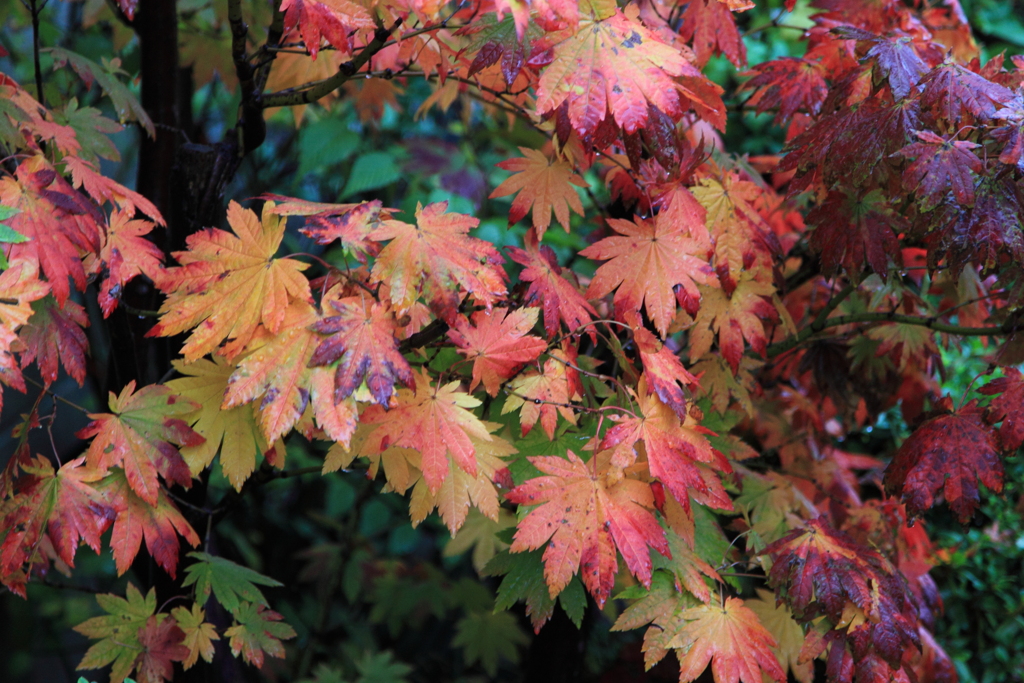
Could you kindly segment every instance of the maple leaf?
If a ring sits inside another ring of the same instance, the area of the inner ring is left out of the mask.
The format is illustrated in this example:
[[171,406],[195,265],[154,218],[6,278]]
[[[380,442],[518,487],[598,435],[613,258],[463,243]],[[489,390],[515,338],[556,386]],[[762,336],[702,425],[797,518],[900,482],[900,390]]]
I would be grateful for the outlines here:
[[935,116],[957,124],[962,123],[985,122],[994,118],[996,111],[1010,103],[1013,99],[1012,91],[1001,85],[994,83],[975,73],[948,60],[935,68],[923,77],[920,83],[922,89],[921,100],[922,107],[933,112]]
[[176,575],[179,553],[179,534],[194,548],[201,540],[165,492],[160,489],[155,506],[147,503],[132,490],[122,470],[116,468],[110,475],[97,484],[114,510],[115,515],[110,543],[118,575],[124,574],[130,567],[144,540],[151,556],[172,578]]
[[320,244],[328,244],[338,239],[343,246],[353,252],[360,261],[365,263],[368,256],[376,256],[379,250],[379,245],[369,240],[369,234],[378,224],[382,217],[390,217],[389,210],[384,208],[381,202],[376,200],[353,204],[337,204],[321,203],[295,199],[273,194],[265,194],[262,198],[275,201],[274,212],[282,216],[291,216],[295,215],[308,217],[305,224],[299,231],[316,240]]
[[94,438],[86,455],[90,466],[103,470],[121,465],[132,489],[149,505],[157,506],[159,489],[158,476],[163,477],[165,481],[188,488],[192,482],[188,467],[175,446],[194,446],[202,443],[203,437],[191,429],[182,418],[198,409],[198,405],[177,396],[167,387],[162,385],[147,385],[135,393],[135,382],[131,381],[117,397],[111,391],[109,399],[110,413],[88,415],[94,421],[75,434],[80,438]]
[[499,266],[503,260],[491,243],[467,236],[468,231],[479,224],[478,219],[458,213],[446,213],[448,202],[438,202],[424,207],[417,203],[415,226],[396,220],[385,220],[369,234],[370,239],[377,241],[392,240],[381,251],[371,272],[371,282],[386,282],[390,288],[391,302],[399,313],[407,313],[421,292],[434,311],[448,322],[453,322],[462,299],[461,289],[472,295],[476,301],[489,308],[505,295],[505,272]]
[[124,213],[126,218],[133,217],[137,208],[161,226],[167,224],[153,203],[140,194],[123,186],[98,172],[92,164],[75,156],[66,156],[62,161],[66,171],[71,173],[74,189],[81,188],[101,206],[108,201]]
[[159,683],[164,680],[169,681],[173,678],[173,661],[182,661],[189,656],[189,648],[183,644],[184,634],[173,619],[169,619],[164,615],[154,615],[149,617],[144,625],[138,632],[138,642],[142,650],[136,663],[137,677],[140,683]]
[[676,354],[645,328],[637,328],[633,330],[634,337],[648,383],[648,390],[653,392],[683,420],[686,416],[686,398],[685,389],[688,385],[697,384],[697,378],[686,370]]
[[898,266],[902,264],[897,234],[904,231],[908,225],[906,220],[894,211],[880,190],[873,190],[862,196],[857,193],[849,194],[840,190],[830,191],[824,203],[808,213],[807,223],[816,227],[810,238],[811,247],[821,253],[822,269],[827,276],[835,274],[841,264],[852,272],[858,272],[866,265],[883,277],[887,274],[890,260]]
[[744,271],[730,297],[720,288],[702,287],[703,300],[693,326],[690,330],[690,352],[692,358],[699,358],[706,354],[716,333],[721,354],[728,362],[734,374],[738,372],[744,349],[744,338],[754,350],[763,356],[767,347],[767,338],[761,318],[771,318],[775,313],[773,306],[764,298],[775,293],[773,284],[758,279],[758,273]]
[[278,658],[284,658],[284,647],[280,640],[294,638],[296,634],[293,628],[282,620],[282,615],[261,605],[243,602],[235,613],[237,623],[225,631],[233,654],[236,658],[241,653],[246,662],[261,668],[264,662],[265,655]]
[[949,191],[962,206],[973,206],[975,198],[973,173],[980,174],[984,169],[984,163],[972,150],[978,148],[978,144],[967,141],[948,140],[930,131],[917,131],[917,137],[922,141],[907,146],[897,153],[902,156],[915,159],[904,171],[904,184],[907,191],[915,193],[922,211],[929,211],[940,203]]
[[448,474],[450,460],[472,476],[477,474],[476,450],[472,438],[487,442],[493,440],[486,426],[468,409],[480,406],[480,401],[459,390],[459,381],[442,386],[432,386],[430,374],[425,369],[420,371],[415,383],[415,392],[407,389],[400,390],[389,411],[378,405],[369,406],[361,415],[360,422],[377,426],[367,439],[367,448],[380,454],[389,445],[411,448],[419,451],[422,457],[422,472],[431,494],[437,493]]
[[928,71],[928,67],[916,52],[911,38],[907,36],[900,36],[893,38],[876,38],[875,43],[866,54],[866,58],[874,58],[877,70],[887,80],[894,98],[899,100],[907,97]]
[[521,366],[534,360],[548,347],[542,339],[528,334],[537,322],[539,311],[535,308],[522,308],[509,312],[503,309],[474,312],[472,326],[462,317],[457,318],[454,325],[447,333],[450,339],[458,346],[461,354],[474,361],[472,379],[469,389],[471,393],[482,381],[489,396],[496,396],[502,382],[513,376]]
[[543,308],[545,329],[550,338],[558,332],[560,318],[574,334],[586,327],[593,340],[597,335],[591,326],[596,310],[579,292],[578,288],[563,277],[554,252],[550,247],[538,244],[538,240],[531,230],[525,237],[525,249],[510,246],[506,248],[511,259],[525,267],[519,277],[530,284],[523,301],[528,305],[539,299]]
[[22,368],[26,368],[33,360],[37,360],[41,376],[48,386],[58,379],[58,358],[66,371],[80,386],[84,383],[86,375],[86,356],[88,341],[83,328],[90,324],[84,308],[72,300],[65,301],[64,306],[59,306],[53,296],[47,296],[32,303],[33,314],[22,329],[19,336],[26,348],[21,357]]
[[680,37],[685,41],[692,41],[697,67],[703,67],[713,54],[723,54],[739,69],[746,63],[746,46],[737,28],[729,6],[717,0],[694,0],[688,3],[681,16],[682,23],[679,28]]
[[191,610],[180,606],[172,609],[171,614],[184,635],[182,643],[188,650],[188,655],[182,661],[184,669],[188,669],[195,664],[200,656],[207,662],[212,662],[215,650],[212,641],[221,639],[212,624],[205,621],[205,610],[197,603],[193,603]]
[[168,336],[192,330],[181,352],[188,363],[214,350],[227,339],[223,352],[230,360],[238,355],[252,339],[261,323],[271,334],[280,331],[290,300],[312,301],[308,282],[300,273],[309,266],[289,258],[273,259],[284,235],[285,223],[273,211],[273,201],[264,204],[262,221],[251,211],[232,201],[228,209],[228,221],[236,234],[212,228],[190,235],[187,239],[189,251],[173,253],[181,266],[167,269],[163,282],[157,283],[168,296],[160,308],[161,319],[146,336]]
[[685,609],[680,615],[685,623],[666,645],[679,651],[681,682],[695,680],[711,662],[715,683],[759,683],[762,679],[762,673],[781,683],[787,678],[771,649],[777,645],[776,641],[741,599],[729,597],[720,605],[702,605]]
[[205,441],[197,445],[181,447],[180,452],[194,477],[211,464],[215,455],[220,452],[221,471],[238,491],[255,468],[257,454],[266,450],[267,445],[257,426],[253,405],[240,405],[229,408],[221,408],[228,385],[229,379],[236,370],[236,366],[219,356],[214,356],[213,360],[200,359],[190,365],[178,360],[172,362],[173,368],[186,377],[169,381],[165,385],[176,394],[198,406],[199,410],[185,416],[186,421]]
[[163,264],[163,253],[160,248],[143,236],[151,232],[154,226],[152,222],[139,219],[131,221],[129,212],[115,210],[111,214],[105,240],[99,254],[100,263],[107,269],[107,275],[100,286],[99,301],[104,317],[108,317],[116,307],[124,285],[139,275],[144,275],[156,282],[160,282],[164,271]]
[[269,604],[255,584],[279,588],[284,584],[224,558],[215,556],[202,552],[190,552],[189,557],[198,561],[185,568],[186,576],[182,583],[184,587],[195,585],[196,599],[198,604],[205,604],[212,593],[220,605],[229,612],[236,615],[240,612],[243,605],[250,604],[265,606]]
[[772,650],[783,670],[788,669],[799,683],[812,683],[814,668],[810,661],[800,661],[800,654],[805,640],[803,628],[794,620],[791,612],[785,605],[777,606],[774,594],[759,587],[756,591],[758,598],[745,600],[745,606],[756,615],[764,628],[773,636],[777,643]]
[[[884,482],[886,491],[891,495],[898,495],[906,505],[908,514],[916,516],[933,506],[941,490],[947,502],[962,524],[968,524],[979,503],[978,480],[997,494],[1002,491],[1004,468],[997,449],[995,434],[982,420],[982,412],[973,401],[960,409],[928,419],[906,439],[885,471]],[[940,402],[938,409],[950,410],[951,403],[948,398]]]
[[306,48],[315,61],[323,38],[331,45],[346,54],[352,51],[348,35],[359,29],[372,29],[375,25],[367,9],[358,3],[345,0],[283,0],[279,11],[284,12],[285,29],[298,28]]
[[621,467],[629,466],[636,460],[636,442],[643,441],[651,475],[661,481],[685,510],[689,509],[689,488],[706,495],[710,489],[698,466],[699,463],[710,463],[716,470],[731,472],[730,464],[708,443],[707,436],[714,433],[700,426],[687,414],[685,423],[664,403],[647,389],[646,375],[640,378],[635,396],[640,412],[639,416],[622,415],[609,418],[618,423],[605,434],[599,449],[613,449],[612,462]]
[[983,395],[995,396],[989,404],[987,420],[992,423],[1002,421],[999,431],[1000,444],[1004,452],[1016,451],[1024,441],[1024,391],[1024,376],[1017,368],[1003,367],[1003,377],[992,380],[978,390]]
[[610,465],[606,455],[596,454],[590,463],[585,463],[569,449],[566,458],[554,456],[535,456],[527,459],[545,475],[531,479],[506,494],[507,500],[522,505],[537,505],[520,522],[510,550],[515,553],[536,549],[547,543],[544,555],[545,577],[552,599],[562,591],[582,565],[582,580],[599,605],[603,605],[610,593],[617,569],[616,548],[620,551],[631,573],[645,585],[650,585],[652,569],[648,546],[666,555],[670,552],[663,532],[650,510],[655,506],[650,486],[638,480],[624,477],[621,469]]
[[752,90],[753,94],[747,101],[746,106],[753,106],[758,113],[774,110],[778,110],[775,121],[780,125],[786,125],[798,111],[817,116],[828,93],[824,67],[821,63],[803,58],[782,58],[756,65],[748,72],[754,76],[742,86],[742,90]]
[[79,291],[84,291],[87,283],[81,255],[99,252],[102,217],[97,209],[71,187],[42,156],[36,155],[20,163],[14,177],[7,176],[0,179],[0,203],[20,211],[8,220],[11,228],[29,239],[21,243],[12,244],[7,255],[12,262],[23,260],[38,266],[46,277],[58,302],[62,304],[70,297],[69,277]]
[[582,217],[583,208],[577,192],[572,186],[584,188],[589,186],[582,178],[574,173],[573,166],[564,159],[549,160],[543,152],[523,147],[519,150],[524,156],[520,158],[511,158],[497,164],[501,169],[518,174],[506,179],[490,194],[489,198],[503,197],[514,193],[518,193],[512,204],[509,216],[509,226],[524,218],[532,205],[532,225],[536,231],[538,240],[542,240],[550,224],[552,211],[567,233],[570,229],[569,208]]
[[[498,472],[507,466],[503,459],[518,452],[511,444],[498,436],[492,435],[490,442],[470,437],[476,452],[475,456],[478,467],[475,475],[471,475],[453,462],[449,463],[449,472],[436,493],[431,493],[424,478],[417,481],[410,498],[410,515],[413,526],[417,526],[436,507],[453,538],[465,521],[471,505],[475,506],[487,519],[497,522],[499,513],[498,493],[493,482]],[[490,430],[497,430],[500,425],[489,423],[483,423]]]
[[[12,351],[12,346],[18,339],[16,332],[31,319],[34,313],[32,303],[46,296],[49,291],[47,283],[39,280],[36,270],[30,263],[18,262],[8,269],[0,272],[0,347],[0,377],[4,377],[5,382],[23,391],[25,386]],[[0,408],[2,408],[2,385],[0,385]]]
[[[137,98],[127,86],[120,82],[119,76],[128,75],[121,67],[121,62],[119,58],[108,60],[104,58],[102,65],[64,48],[51,48],[47,50],[53,57],[55,70],[63,68],[69,64],[84,82],[87,88],[91,88],[93,83],[97,82],[110,99],[120,121],[135,120],[145,129],[151,138],[155,138],[155,128],[151,119]],[[120,6],[131,21],[138,0],[119,0]],[[154,218],[154,214],[147,214]]]
[[645,308],[658,331],[665,337],[676,312],[676,286],[691,299],[699,302],[701,294],[696,284],[718,285],[708,260],[710,253],[702,239],[694,238],[705,226],[690,223],[695,217],[670,209],[651,219],[636,218],[632,221],[609,219],[607,224],[620,235],[605,238],[581,251],[581,255],[594,259],[609,260],[596,271],[587,292],[588,298],[600,298],[615,290],[614,304],[619,317],[629,320],[638,316],[641,306]]
[[[502,414],[506,414],[518,408],[520,412],[521,433],[524,437],[539,420],[549,439],[553,439],[559,413],[570,423],[576,425],[576,417],[570,404],[570,400],[578,400],[582,398],[570,388],[567,370],[563,359],[551,358],[545,362],[542,373],[531,371],[515,378],[509,385],[509,394],[502,409]],[[557,356],[559,351],[552,354]]]
[[104,473],[85,465],[85,459],[81,458],[68,462],[55,472],[50,462],[41,456],[20,465],[24,473],[17,481],[14,495],[0,506],[0,521],[6,533],[0,548],[0,575],[10,575],[31,560],[45,532],[49,534],[59,559],[72,568],[77,547],[82,540],[96,552],[100,553],[100,538],[113,519],[113,510],[95,485]]
[[397,330],[393,312],[387,302],[382,304],[361,296],[329,301],[338,315],[326,317],[314,323],[311,329],[320,334],[329,336],[319,344],[309,361],[310,366],[328,365],[340,360],[335,371],[333,399],[336,404],[349,397],[364,381],[376,403],[388,407],[396,381],[408,387],[415,386],[412,369],[399,350],[395,334]]
[[[500,61],[501,74],[509,87],[515,82],[531,52],[531,44],[544,33],[535,23],[529,22],[530,6],[518,0],[496,0],[497,15],[485,14],[473,28],[479,29],[472,35],[472,42],[463,50],[467,53],[476,53],[468,69],[468,76],[472,77],[484,69]],[[511,14],[507,17],[502,16],[502,4],[508,3]]]
[[478,510],[470,508],[462,525],[457,532],[445,546],[442,554],[446,557],[457,557],[472,549],[471,556],[473,567],[482,576],[484,568],[497,553],[507,549],[510,545],[498,537],[498,533],[516,525],[517,519],[507,508],[499,508],[497,520],[491,519]]
[[76,631],[99,642],[92,644],[79,664],[78,669],[97,669],[113,663],[110,679],[112,683],[120,683],[133,671],[143,647],[139,640],[139,633],[151,617],[161,618],[166,615],[154,615],[157,606],[155,589],[151,589],[144,598],[137,588],[129,581],[125,598],[109,594],[96,595],[97,602],[107,614],[92,618],[75,627]]
[[627,133],[632,133],[647,124],[649,103],[670,116],[678,117],[682,112],[678,89],[672,78],[697,72],[675,48],[661,41],[658,36],[605,0],[588,0],[581,9],[579,24],[552,37],[554,59],[542,72],[537,88],[537,111],[542,115],[553,112],[565,103],[570,123],[583,137],[593,133],[610,112],[615,122]]
[[669,529],[665,534],[667,539],[670,552],[670,556],[655,556],[653,563],[655,569],[667,570],[675,577],[677,584],[686,590],[703,603],[710,603],[712,596],[705,577],[721,582],[722,580],[717,571],[712,567],[692,549],[692,539],[688,541]]
[[917,611],[908,599],[896,569],[876,551],[855,542],[845,533],[833,529],[819,516],[765,548],[762,554],[770,555],[774,561],[768,579],[799,621],[809,621],[823,612],[835,626],[835,634],[844,637],[848,634],[860,643],[858,650],[865,655],[872,649],[892,666],[898,668],[903,655],[911,646],[921,649],[917,630]]

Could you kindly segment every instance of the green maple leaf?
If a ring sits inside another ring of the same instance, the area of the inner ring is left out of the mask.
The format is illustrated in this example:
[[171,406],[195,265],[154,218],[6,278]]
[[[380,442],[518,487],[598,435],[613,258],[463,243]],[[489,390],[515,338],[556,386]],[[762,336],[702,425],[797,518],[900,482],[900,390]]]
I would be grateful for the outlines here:
[[246,567],[237,564],[221,557],[216,557],[203,552],[193,552],[188,555],[198,561],[186,568],[186,575],[182,586],[196,585],[196,602],[201,605],[205,603],[212,592],[220,604],[238,618],[240,609],[245,602],[268,606],[269,604],[255,584],[272,587],[277,587],[284,584]]
[[111,594],[97,595],[97,601],[108,614],[92,618],[74,628],[77,632],[99,641],[91,646],[79,664],[78,669],[97,669],[113,663],[110,679],[112,683],[121,683],[132,670],[138,657],[145,650],[139,640],[139,632],[156,610],[156,591],[152,588],[144,598],[134,584],[128,583],[125,599]]
[[518,625],[514,616],[506,611],[496,613],[486,612],[477,612],[465,615],[456,625],[456,634],[452,641],[453,645],[464,649],[464,657],[468,664],[479,662],[488,676],[493,678],[497,673],[499,660],[505,659],[518,664],[519,658],[518,646],[526,644],[530,640]]
[[[0,242],[11,243],[19,243],[27,241],[27,237],[16,231],[12,228],[0,222]],[[0,206],[0,221],[8,219],[19,213],[17,209],[5,206]],[[3,251],[0,251],[0,270],[8,269],[9,264]]]

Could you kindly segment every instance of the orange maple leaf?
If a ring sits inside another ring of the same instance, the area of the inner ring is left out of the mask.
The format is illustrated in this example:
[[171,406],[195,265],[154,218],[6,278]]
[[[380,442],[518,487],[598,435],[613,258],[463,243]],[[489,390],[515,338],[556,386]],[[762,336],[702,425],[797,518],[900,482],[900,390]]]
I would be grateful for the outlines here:
[[[8,269],[0,273],[0,352],[0,378],[6,383],[25,392],[25,384],[11,346],[18,340],[17,331],[34,315],[31,303],[44,297],[49,291],[49,285],[38,278],[37,269],[27,262],[15,263]],[[3,405],[2,384],[0,384],[0,409]]]
[[533,361],[547,348],[547,344],[540,338],[527,334],[537,322],[539,311],[535,308],[522,308],[508,313],[506,309],[475,312],[472,326],[462,316],[458,317],[448,335],[466,358],[474,360],[472,380],[470,387],[471,393],[481,381],[489,395],[496,396],[502,382],[509,378],[524,364]]
[[697,386],[697,378],[684,368],[678,356],[646,328],[635,328],[634,337],[648,382],[648,390],[652,391],[682,419],[686,418],[686,387],[692,384]]
[[[278,334],[271,334],[264,329],[257,334],[250,345],[249,353],[238,362],[238,367],[229,380],[222,407],[230,408],[259,399],[257,410],[257,419],[267,443],[273,444],[295,426],[311,402],[318,424],[328,431],[330,438],[347,444],[355,429],[356,411],[352,398],[335,403],[332,372],[329,368],[310,368],[309,364],[316,348],[324,339],[311,328],[320,319],[315,309],[305,301],[293,301],[286,311],[285,319]],[[324,304],[334,298],[333,289],[324,296]]]
[[707,353],[717,332],[721,353],[729,363],[734,374],[738,371],[744,350],[744,339],[750,343],[753,349],[763,356],[767,347],[767,336],[761,319],[776,315],[775,309],[766,298],[776,293],[772,283],[759,280],[757,273],[743,272],[730,297],[720,288],[702,287],[703,299],[694,324],[690,331],[690,349],[691,359],[699,359]]
[[543,70],[537,89],[537,111],[542,115],[555,110],[566,102],[571,125],[583,136],[593,133],[610,112],[616,124],[632,134],[647,123],[650,104],[671,117],[678,117],[682,112],[678,86],[673,79],[695,70],[677,49],[665,43],[638,21],[628,17],[609,0],[584,0],[578,25],[552,35],[554,61]]
[[543,428],[549,439],[553,439],[559,413],[570,423],[576,424],[575,414],[570,404],[570,400],[579,400],[580,396],[571,389],[565,361],[560,352],[555,350],[552,355],[559,357],[546,360],[541,373],[531,371],[515,378],[509,386],[510,393],[502,409],[502,414],[506,414],[518,408],[520,412],[521,433],[525,436],[533,427],[539,419]]
[[262,221],[251,211],[232,201],[226,214],[235,234],[211,228],[187,237],[189,251],[174,253],[181,266],[168,269],[160,286],[168,295],[160,309],[161,319],[146,336],[168,336],[192,330],[181,351],[187,362],[213,351],[227,339],[223,352],[230,360],[241,353],[262,324],[272,334],[281,329],[289,302],[295,300],[311,301],[309,283],[300,273],[309,266],[289,258],[273,259],[284,235],[285,223],[275,212],[272,201],[264,204]]
[[583,207],[577,192],[572,186],[587,187],[587,182],[574,173],[573,167],[564,159],[549,160],[541,151],[520,147],[523,158],[511,158],[497,164],[500,168],[517,174],[506,179],[490,194],[490,198],[502,197],[518,192],[512,204],[509,215],[510,226],[523,218],[532,207],[532,223],[540,240],[550,225],[551,211],[567,233],[570,229],[569,208],[582,217]]
[[696,284],[718,285],[708,260],[710,254],[704,239],[695,239],[693,234],[703,231],[703,225],[689,225],[681,212],[666,210],[651,219],[637,218],[633,221],[610,219],[607,224],[620,235],[606,238],[582,250],[580,254],[589,258],[609,261],[598,269],[587,291],[588,298],[600,298],[615,290],[614,303],[618,317],[639,322],[639,311],[643,305],[660,334],[665,337],[675,314],[677,299],[675,288],[680,287],[691,300],[699,301],[701,296]]
[[723,455],[713,448],[706,436],[715,434],[700,425],[688,414],[684,423],[665,403],[647,390],[647,380],[645,375],[640,378],[635,396],[641,416],[634,417],[627,415],[612,417],[618,423],[608,431],[600,445],[600,449],[612,449],[612,461],[622,468],[631,465],[636,459],[636,443],[643,440],[651,475],[661,481],[685,510],[689,511],[690,488],[702,495],[711,491],[698,464],[704,463],[721,472],[731,472],[731,467]]
[[337,403],[350,396],[363,381],[378,404],[388,406],[397,380],[410,387],[414,384],[412,369],[399,350],[395,334],[397,329],[393,314],[387,302],[382,304],[362,297],[349,297],[329,302],[338,315],[328,316],[316,322],[311,328],[318,333],[329,336],[320,343],[309,361],[310,366],[328,365],[340,360],[335,372],[333,399]]
[[177,396],[165,385],[146,385],[136,393],[134,379],[116,397],[112,391],[109,397],[110,413],[88,415],[93,421],[75,435],[82,439],[94,437],[86,456],[90,466],[103,470],[119,465],[124,469],[129,485],[149,505],[157,505],[159,490],[158,476],[171,483],[180,484],[187,489],[191,484],[191,475],[185,461],[175,446],[198,445],[204,441],[203,437],[191,429],[182,417],[200,408],[197,404]]
[[760,622],[756,614],[744,605],[741,599],[729,597],[722,605],[708,604],[684,609],[680,615],[686,624],[668,641],[668,647],[678,650],[680,663],[680,681],[684,683],[699,678],[710,661],[715,683],[761,683],[763,673],[779,683],[786,681],[786,675],[771,648],[776,647],[776,641]]
[[370,405],[361,416],[360,423],[378,426],[367,438],[365,450],[381,453],[390,445],[417,449],[422,457],[421,468],[430,492],[436,494],[448,475],[450,459],[465,472],[475,476],[477,472],[476,449],[472,440],[491,441],[492,437],[486,427],[469,409],[480,405],[480,401],[460,390],[458,380],[443,386],[432,386],[430,374],[424,369],[419,371],[415,384],[415,392],[407,389],[400,390],[389,411],[378,405]]
[[392,240],[380,253],[371,272],[371,282],[385,282],[389,285],[392,304],[400,314],[408,311],[421,293],[437,314],[449,322],[454,320],[465,291],[473,296],[476,301],[489,308],[505,295],[505,274],[500,265],[504,260],[490,243],[467,236],[468,231],[480,224],[478,219],[458,213],[447,213],[447,201],[426,206],[416,205],[416,226],[396,220],[385,220],[368,236],[375,241]]
[[653,514],[654,498],[650,486],[636,479],[625,477],[622,470],[612,465],[605,454],[598,454],[587,464],[569,450],[566,458],[555,456],[529,457],[529,461],[546,475],[531,479],[507,493],[508,500],[521,505],[536,505],[519,524],[511,549],[513,553],[536,549],[548,542],[543,556],[545,567],[544,575],[552,599],[563,590],[582,565],[582,580],[601,607],[609,596],[617,570],[616,548],[621,552],[629,570],[645,585],[650,586],[652,568],[648,547],[654,548],[664,555],[669,555],[668,544],[663,531]]

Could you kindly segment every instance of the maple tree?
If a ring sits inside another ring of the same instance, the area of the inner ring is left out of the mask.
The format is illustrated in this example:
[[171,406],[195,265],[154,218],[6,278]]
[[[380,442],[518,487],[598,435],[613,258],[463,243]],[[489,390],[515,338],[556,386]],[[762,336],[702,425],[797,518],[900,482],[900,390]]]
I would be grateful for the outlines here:
[[[576,623],[597,612],[617,631],[641,630],[648,669],[674,651],[684,683],[709,672],[715,682],[957,680],[954,666],[933,634],[942,606],[929,571],[941,558],[917,519],[944,504],[966,525],[980,506],[980,487],[1000,493],[1009,459],[1024,443],[1024,286],[1024,56],[983,57],[959,3],[839,0],[786,1],[769,26],[748,27],[745,0],[464,0],[448,3],[417,0],[224,0],[200,20],[171,0],[122,0],[85,12],[138,38],[138,80],[114,53],[97,60],[39,41],[41,3],[31,0],[31,79],[0,74],[0,409],[19,412],[0,476],[0,585],[23,598],[52,573],[74,570],[81,544],[111,559],[125,597],[100,591],[97,615],[75,629],[93,641],[78,668],[110,668],[111,681],[196,680],[216,667],[232,680],[290,657],[303,677],[324,654],[315,648],[317,625],[263,595],[283,583],[222,554],[219,528],[264,485],[292,476],[366,474],[366,495],[401,494],[414,527],[438,513],[452,555],[471,551],[490,608],[522,603],[536,633],[561,609]],[[432,192],[402,177],[393,154],[373,151],[352,162],[345,186],[292,198],[271,187],[231,196],[241,168],[284,129],[309,157],[341,162],[400,105],[404,87],[425,92],[414,117],[456,121],[462,131],[507,123],[508,153],[478,183],[442,154],[417,158],[438,181]],[[508,615],[468,607],[452,643],[491,677],[527,638]],[[238,113],[212,145],[191,141],[190,77],[231,88]],[[941,350],[969,337],[984,338],[991,362],[963,396],[941,395]],[[772,27],[800,4],[802,52],[748,65],[747,36]],[[770,115],[785,141],[778,153],[742,156],[726,144],[741,112]],[[354,587],[385,603],[406,570],[351,544]],[[897,412],[915,429],[891,452],[859,452],[857,438]],[[104,172],[122,154],[109,137],[127,124],[139,133],[137,182]],[[305,577],[336,592],[341,560],[324,548],[289,547],[312,563]],[[88,415],[73,458],[62,460],[54,437],[58,407]],[[369,654],[354,669],[404,677],[406,667]],[[64,394],[63,377],[96,389],[87,409]],[[118,122],[77,100],[95,85]],[[728,63],[740,70],[735,80],[710,77]],[[351,126],[332,118],[349,107]],[[41,54],[59,73],[43,73]]]

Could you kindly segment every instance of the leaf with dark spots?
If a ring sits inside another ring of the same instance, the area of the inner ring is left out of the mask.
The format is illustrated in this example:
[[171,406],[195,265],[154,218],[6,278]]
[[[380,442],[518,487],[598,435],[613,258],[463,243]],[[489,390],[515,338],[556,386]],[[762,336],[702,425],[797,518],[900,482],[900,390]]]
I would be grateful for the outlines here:
[[[962,524],[968,523],[979,503],[978,482],[982,483],[996,493],[1002,492],[1004,468],[997,449],[998,442],[992,429],[983,422],[981,411],[973,401],[957,411],[931,418],[916,429],[900,448],[884,473],[885,490],[905,502],[909,515],[919,515],[934,505],[940,493]],[[948,409],[951,403],[948,398],[940,403]]]

